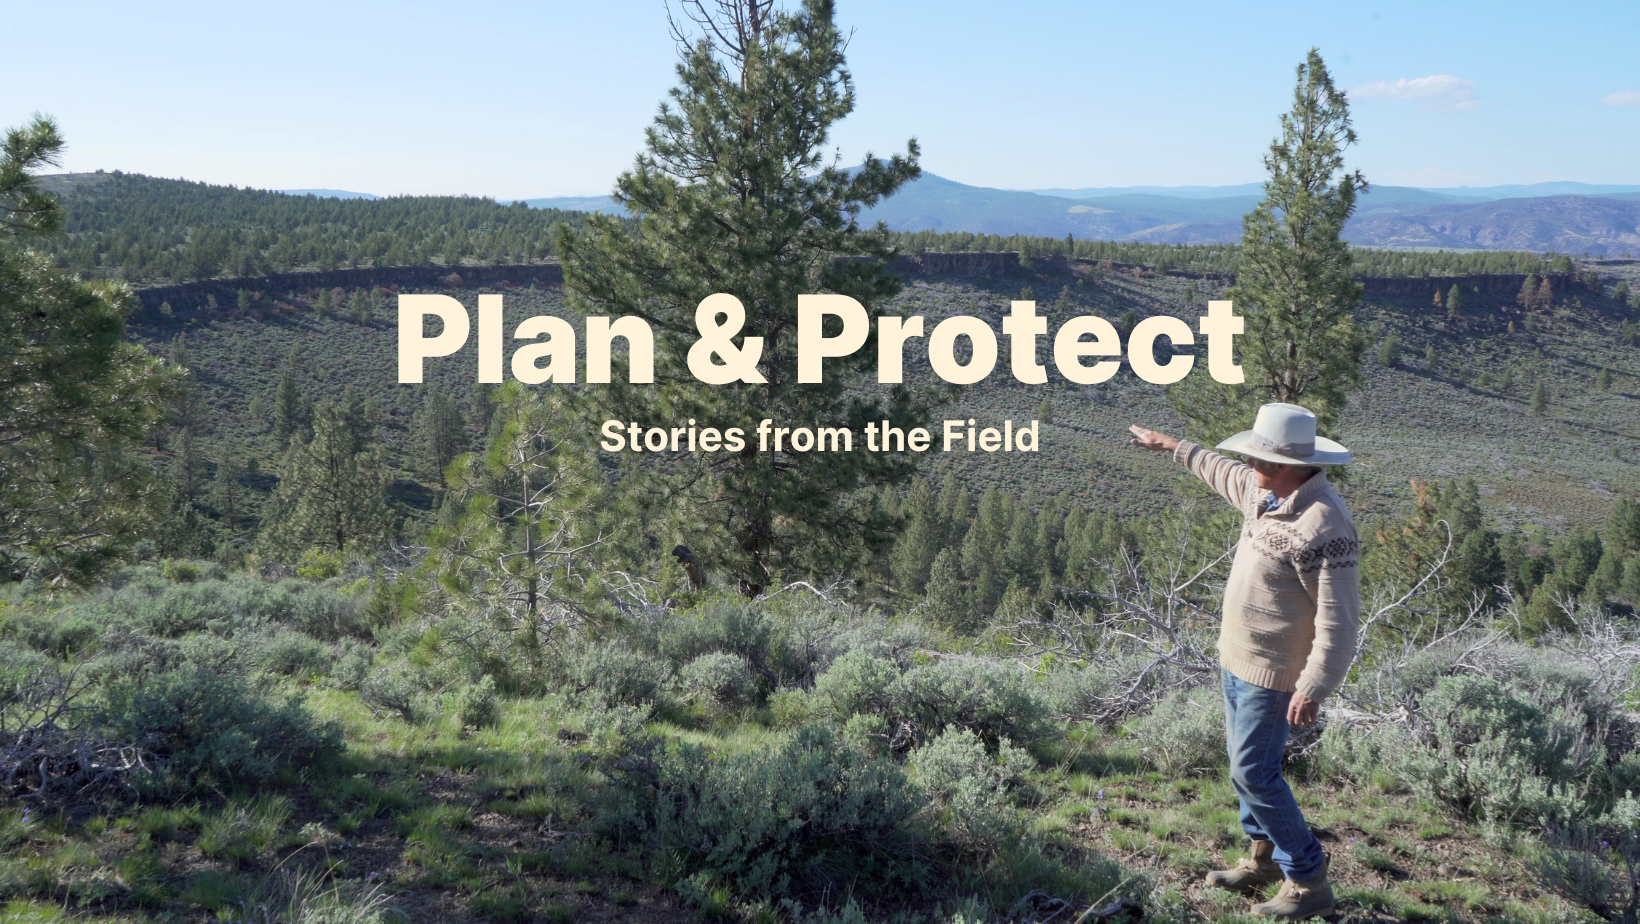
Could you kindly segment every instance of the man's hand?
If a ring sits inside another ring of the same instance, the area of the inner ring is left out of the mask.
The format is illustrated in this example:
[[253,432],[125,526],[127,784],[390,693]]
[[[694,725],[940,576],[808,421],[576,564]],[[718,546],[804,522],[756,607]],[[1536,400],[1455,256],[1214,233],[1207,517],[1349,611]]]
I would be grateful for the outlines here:
[[1134,425],[1129,428],[1135,437],[1130,442],[1134,445],[1148,450],[1172,452],[1179,444],[1180,440],[1162,433]]
[[1312,724],[1317,720],[1319,709],[1319,703],[1308,699],[1302,692],[1295,692],[1290,701],[1287,717],[1289,724],[1295,727],[1304,727]]

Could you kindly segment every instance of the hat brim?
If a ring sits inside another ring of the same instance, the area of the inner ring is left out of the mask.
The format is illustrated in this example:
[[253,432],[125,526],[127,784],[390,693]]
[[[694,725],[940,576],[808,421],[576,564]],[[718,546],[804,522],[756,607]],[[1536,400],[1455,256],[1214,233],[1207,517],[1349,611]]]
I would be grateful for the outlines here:
[[1240,454],[1276,463],[1296,465],[1341,465],[1350,462],[1353,457],[1351,452],[1339,443],[1323,437],[1315,437],[1315,452],[1308,458],[1293,457],[1254,448],[1252,442],[1254,431],[1247,430],[1230,437],[1216,446],[1218,450]]

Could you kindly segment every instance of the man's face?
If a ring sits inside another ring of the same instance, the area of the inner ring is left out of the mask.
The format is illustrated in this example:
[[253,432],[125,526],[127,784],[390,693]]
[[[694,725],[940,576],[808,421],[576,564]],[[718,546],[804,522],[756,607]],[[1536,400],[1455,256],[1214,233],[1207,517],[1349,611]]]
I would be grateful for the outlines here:
[[1248,463],[1256,473],[1260,490],[1268,491],[1275,490],[1284,482],[1292,466],[1271,462],[1255,457],[1249,457]]

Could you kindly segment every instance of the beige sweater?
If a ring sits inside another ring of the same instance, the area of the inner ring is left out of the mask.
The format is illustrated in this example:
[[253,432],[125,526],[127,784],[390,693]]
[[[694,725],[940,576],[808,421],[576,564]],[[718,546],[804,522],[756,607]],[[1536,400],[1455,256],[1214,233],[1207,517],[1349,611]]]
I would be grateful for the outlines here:
[[1260,517],[1258,512],[1269,492],[1259,490],[1253,468],[1183,440],[1173,456],[1243,513],[1245,520],[1224,595],[1222,628],[1218,645],[1221,665],[1240,679],[1270,689],[1299,692],[1318,702],[1338,688],[1354,657],[1360,606],[1358,583],[1359,538],[1347,507],[1322,473],[1314,475],[1273,510]]

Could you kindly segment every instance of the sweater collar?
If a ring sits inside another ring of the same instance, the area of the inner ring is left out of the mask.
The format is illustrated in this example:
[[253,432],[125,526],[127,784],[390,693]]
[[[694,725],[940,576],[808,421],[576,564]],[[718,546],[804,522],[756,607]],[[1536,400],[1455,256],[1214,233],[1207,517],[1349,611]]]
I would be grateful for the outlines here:
[[1309,504],[1312,499],[1330,489],[1330,484],[1327,479],[1325,468],[1310,477],[1284,499],[1278,507],[1265,512],[1265,516],[1279,516],[1293,514]]

